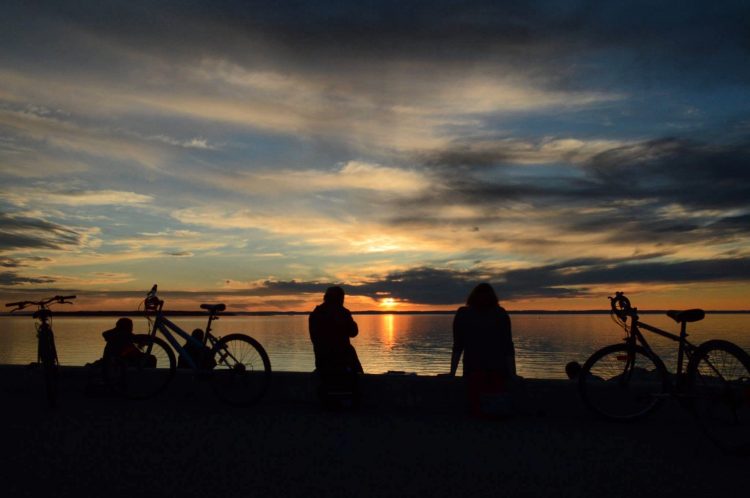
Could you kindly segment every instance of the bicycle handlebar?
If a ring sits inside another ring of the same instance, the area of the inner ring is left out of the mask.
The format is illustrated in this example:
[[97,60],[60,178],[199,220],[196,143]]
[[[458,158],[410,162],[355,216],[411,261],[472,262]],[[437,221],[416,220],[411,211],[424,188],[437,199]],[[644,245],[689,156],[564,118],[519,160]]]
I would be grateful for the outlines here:
[[146,311],[155,311],[158,309],[160,310],[164,303],[165,302],[157,297],[157,284],[154,284],[150,291],[148,292],[146,297],[144,301]]
[[612,313],[616,314],[621,320],[629,316],[633,316],[636,312],[636,309],[631,306],[629,299],[625,296],[623,292],[619,291],[615,293],[615,297],[609,297]]
[[5,304],[6,307],[15,307],[19,310],[24,308],[29,305],[44,306],[53,302],[72,304],[69,300],[75,299],[77,296],[75,295],[61,296],[56,296],[45,299],[38,301],[23,301],[8,303]]

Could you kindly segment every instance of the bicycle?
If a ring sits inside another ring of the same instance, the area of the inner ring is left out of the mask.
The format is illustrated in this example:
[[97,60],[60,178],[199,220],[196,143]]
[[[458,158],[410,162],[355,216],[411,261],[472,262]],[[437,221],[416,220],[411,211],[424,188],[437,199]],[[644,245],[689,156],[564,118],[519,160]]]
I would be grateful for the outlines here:
[[[144,302],[146,315],[149,321],[149,334],[134,334],[133,344],[140,352],[133,358],[105,358],[104,363],[105,380],[128,399],[148,399],[161,392],[175,376],[176,370],[174,348],[189,367],[201,378],[207,378],[212,382],[215,394],[225,402],[238,406],[249,406],[261,399],[267,390],[271,374],[271,365],[267,353],[258,341],[244,334],[236,333],[220,337],[213,335],[211,329],[212,324],[227,307],[223,304],[200,304],[201,309],[209,311],[208,320],[202,341],[196,339],[167,318],[163,311],[164,301],[157,297],[157,285],[153,285]],[[183,338],[198,351],[207,351],[205,357],[193,357],[175,338],[175,334]],[[156,336],[158,330],[168,342]]]
[[48,306],[53,303],[72,304],[70,300],[75,299],[75,295],[68,296],[56,296],[38,301],[24,301],[5,303],[5,307],[14,307],[10,313],[22,310],[29,306],[38,306],[37,310],[32,314],[32,318],[38,320],[35,324],[38,342],[37,355],[37,363],[42,365],[46,396],[49,407],[54,408],[57,403],[58,366],[59,365],[51,322],[52,313]]
[[[712,339],[696,346],[687,340],[687,323],[701,321],[705,316],[704,310],[667,311],[667,315],[680,325],[680,334],[676,335],[640,321],[637,308],[632,307],[629,299],[620,291],[610,298],[612,319],[627,332],[623,344],[615,344],[603,347],[591,355],[582,367],[578,382],[578,390],[586,407],[604,419],[621,422],[637,420],[653,412],[669,397],[677,398],[696,418],[705,434],[721,449],[727,453],[750,454],[750,354],[729,341]],[[678,342],[676,376],[670,377],[663,361],[651,348],[643,335],[642,329]]]

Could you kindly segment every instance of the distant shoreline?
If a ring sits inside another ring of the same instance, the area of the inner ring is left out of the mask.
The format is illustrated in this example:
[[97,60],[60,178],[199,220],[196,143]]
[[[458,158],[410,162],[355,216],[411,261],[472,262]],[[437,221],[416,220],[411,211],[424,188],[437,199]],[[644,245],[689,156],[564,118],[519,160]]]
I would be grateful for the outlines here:
[[[143,316],[145,312],[131,310],[123,311],[110,310],[106,311],[54,311],[53,316],[58,317],[107,317],[130,316]],[[512,315],[610,315],[610,310],[509,310],[508,313]],[[352,315],[454,315],[456,310],[420,311],[389,311],[368,310],[364,311],[353,311]],[[308,315],[310,311],[258,311],[254,312],[223,312],[219,316],[287,316]],[[205,311],[165,310],[165,315],[172,316],[207,316]],[[706,310],[705,314],[750,314],[750,310]],[[32,311],[11,314],[7,312],[0,313],[0,317],[23,316],[30,316],[33,312]],[[638,310],[642,314],[664,314],[668,310]]]

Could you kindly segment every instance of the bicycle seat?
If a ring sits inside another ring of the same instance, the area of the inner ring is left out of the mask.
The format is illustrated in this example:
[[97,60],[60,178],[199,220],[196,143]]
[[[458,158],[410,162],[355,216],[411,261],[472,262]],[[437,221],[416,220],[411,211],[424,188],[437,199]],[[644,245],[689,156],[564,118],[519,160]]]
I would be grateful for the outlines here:
[[702,320],[705,316],[705,312],[701,309],[688,309],[690,310],[679,311],[673,310],[667,311],[667,315],[678,323],[687,322],[696,322]]
[[212,313],[216,313],[225,311],[226,307],[224,303],[221,303],[217,304],[201,304],[199,308],[204,309]]

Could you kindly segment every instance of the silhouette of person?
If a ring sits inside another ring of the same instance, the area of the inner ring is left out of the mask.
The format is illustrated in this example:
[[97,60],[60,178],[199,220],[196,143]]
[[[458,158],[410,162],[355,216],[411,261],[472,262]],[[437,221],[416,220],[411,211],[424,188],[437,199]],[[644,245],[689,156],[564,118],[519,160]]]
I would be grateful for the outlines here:
[[582,367],[579,362],[575,361],[569,361],[565,366],[565,370],[567,377],[571,380],[578,380],[580,374],[582,369]]
[[[582,367],[580,363],[576,361],[571,361],[566,364],[565,369],[566,374],[570,380],[577,382],[580,378],[582,371]],[[599,381],[604,381],[601,377],[588,372],[586,378],[590,380]]]
[[[198,328],[193,330],[191,334],[192,338],[201,343],[201,346],[194,344],[193,341],[187,340],[183,347],[185,351],[196,364],[200,368],[212,368],[215,366],[215,362],[211,356],[211,351],[207,346],[203,344],[204,337],[204,333],[202,329]],[[191,368],[190,365],[181,353],[178,359],[178,368]]]
[[474,288],[468,297],[466,305],[457,310],[453,324],[453,345],[450,375],[455,376],[459,361],[463,353],[463,375],[467,385],[470,411],[474,414],[482,414],[481,398],[487,394],[500,394],[508,390],[508,383],[516,377],[515,352],[512,338],[510,317],[504,308],[499,305],[497,296],[493,288],[488,283],[481,283]]
[[128,318],[121,318],[116,321],[115,327],[102,333],[106,343],[103,355],[106,358],[111,356],[128,358],[133,357],[139,354],[139,350],[134,346],[133,324],[132,320]]
[[343,372],[364,373],[355,349],[350,342],[350,338],[358,336],[358,327],[349,310],[344,307],[344,290],[338,286],[328,287],[324,295],[324,302],[316,307],[309,317],[309,333],[314,348],[316,370],[320,373],[327,372]]

